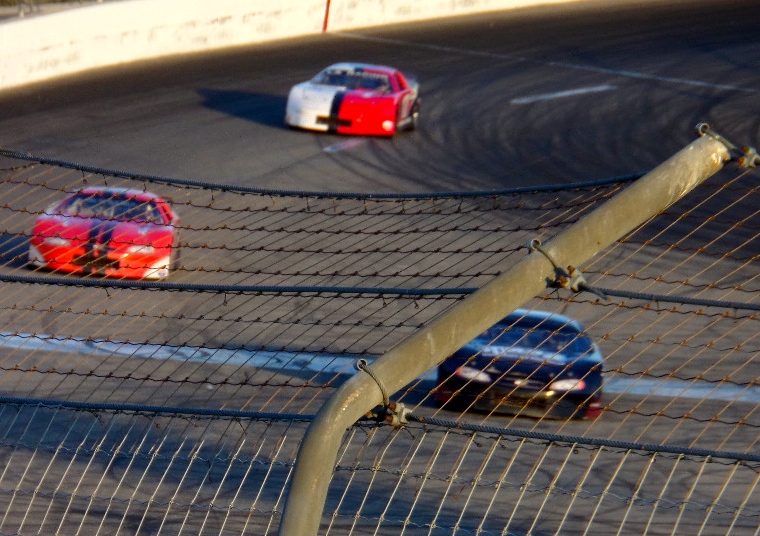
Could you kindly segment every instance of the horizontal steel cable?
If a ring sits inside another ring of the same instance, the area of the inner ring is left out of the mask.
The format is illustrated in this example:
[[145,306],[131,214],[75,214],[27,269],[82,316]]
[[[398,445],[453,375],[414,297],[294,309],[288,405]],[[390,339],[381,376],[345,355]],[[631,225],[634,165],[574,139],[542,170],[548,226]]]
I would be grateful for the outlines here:
[[[156,282],[137,280],[131,281],[117,280],[79,279],[57,277],[0,275],[0,282],[112,288],[204,292],[250,293],[274,293],[281,294],[294,293],[392,295],[411,296],[467,295],[475,292],[479,289],[470,287],[425,289],[390,287],[356,287],[292,285],[233,285]],[[740,310],[760,311],[760,304],[684,297],[680,296],[633,292],[607,288],[586,286],[587,290],[610,296],[656,302],[672,303]]]
[[622,290],[593,287],[597,290],[608,296],[658,302],[675,303],[683,305],[694,305],[708,307],[714,307],[730,309],[760,311],[760,304],[746,303],[731,301],[715,300],[668,295],[664,295],[626,291]]
[[640,443],[615,440],[594,437],[572,436],[526,430],[469,424],[461,422],[407,414],[406,420],[456,430],[497,434],[501,436],[506,436],[539,440],[554,443],[562,443],[601,447],[617,448],[617,449],[702,457],[714,459],[724,459],[748,462],[760,462],[760,454],[746,453],[669,445]]
[[[660,453],[760,463],[760,454],[745,453],[728,451],[622,441],[593,437],[573,436],[508,428],[463,423],[458,421],[433,418],[407,413],[404,418],[408,421],[455,430],[495,434],[501,436],[531,439],[554,443],[561,443]],[[0,397],[0,404],[68,409],[80,411],[103,411],[142,414],[175,415],[198,417],[215,417],[256,420],[299,422],[311,422],[314,418],[314,414],[293,414],[196,408],[189,408],[132,404],[98,403],[26,398]]]

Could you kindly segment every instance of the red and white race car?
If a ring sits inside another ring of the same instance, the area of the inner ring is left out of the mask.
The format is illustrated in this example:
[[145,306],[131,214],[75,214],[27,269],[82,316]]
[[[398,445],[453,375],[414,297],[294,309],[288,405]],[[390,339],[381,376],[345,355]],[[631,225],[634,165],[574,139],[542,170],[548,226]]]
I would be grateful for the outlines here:
[[143,191],[119,188],[91,187],[70,194],[37,217],[30,241],[28,261],[32,267],[41,267],[57,271],[128,278],[162,279],[167,277],[178,261],[177,225],[180,220],[167,201],[157,195]]
[[285,123],[292,127],[343,134],[392,136],[399,130],[414,130],[417,126],[420,103],[419,84],[393,67],[358,63],[337,63],[326,68],[309,81],[297,84],[290,91],[286,107]]

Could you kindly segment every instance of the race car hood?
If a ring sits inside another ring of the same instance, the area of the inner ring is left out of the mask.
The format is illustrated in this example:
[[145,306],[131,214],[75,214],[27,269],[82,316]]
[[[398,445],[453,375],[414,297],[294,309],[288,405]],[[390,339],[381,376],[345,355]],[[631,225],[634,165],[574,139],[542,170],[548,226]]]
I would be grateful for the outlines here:
[[339,92],[344,91],[342,88],[331,86],[312,84],[308,82],[296,85],[292,88],[290,96],[300,107],[317,110],[330,110],[335,97]]

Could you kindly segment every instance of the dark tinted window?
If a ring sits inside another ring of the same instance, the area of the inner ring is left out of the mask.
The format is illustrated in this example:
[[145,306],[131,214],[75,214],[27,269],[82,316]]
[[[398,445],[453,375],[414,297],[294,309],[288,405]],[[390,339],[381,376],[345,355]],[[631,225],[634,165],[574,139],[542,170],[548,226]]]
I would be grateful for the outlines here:
[[360,71],[336,70],[327,70],[318,74],[313,80],[314,83],[324,85],[343,87],[350,89],[361,89],[375,91],[389,91],[391,86],[389,77],[383,74]]
[[478,342],[483,345],[496,344],[503,346],[518,346],[543,350],[549,352],[573,354],[584,354],[590,352],[593,348],[591,340],[570,326],[548,322],[532,323],[519,322],[511,324],[497,324],[478,337]]

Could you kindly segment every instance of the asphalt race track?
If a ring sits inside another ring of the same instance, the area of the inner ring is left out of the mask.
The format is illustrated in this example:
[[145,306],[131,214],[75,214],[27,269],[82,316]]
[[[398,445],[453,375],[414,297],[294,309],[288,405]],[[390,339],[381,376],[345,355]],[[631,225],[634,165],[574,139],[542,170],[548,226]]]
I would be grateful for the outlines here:
[[[760,134],[758,67],[760,63],[760,5],[752,0],[722,1],[680,1],[656,2],[591,2],[561,7],[545,7],[304,38],[198,56],[189,56],[109,69],[0,94],[0,146],[100,167],[178,178],[269,188],[321,191],[389,192],[452,191],[592,180],[647,171],[694,138],[694,126],[702,121],[738,144],[756,144]],[[390,139],[365,139],[349,143],[342,137],[289,130],[282,122],[288,89],[331,62],[351,60],[392,64],[417,77],[421,84],[423,103],[420,130]]]
[[[428,192],[475,190],[596,180],[648,171],[695,139],[694,125],[704,121],[736,144],[757,146],[760,141],[760,4],[754,0],[724,2],[667,0],[641,7],[641,1],[591,2],[561,7],[547,7],[309,37],[210,54],[123,66],[0,94],[0,147],[103,168],[215,183],[290,190],[354,192]],[[292,130],[282,124],[287,90],[331,62],[351,60],[391,64],[419,78],[423,101],[420,129],[388,139],[354,138]],[[232,264],[227,274],[203,273],[200,248],[185,250],[183,260],[188,269],[173,279],[185,283],[239,283]],[[40,328],[49,333],[57,321],[44,315]],[[19,266],[2,266],[2,273],[19,273]],[[107,337],[119,340],[129,336],[115,331]],[[49,200],[27,200],[44,208]],[[598,422],[595,434],[607,433]],[[193,214],[183,213],[184,220],[193,221]],[[17,233],[27,232],[21,221]],[[580,434],[580,422],[571,429]]]
[[[723,2],[719,11],[712,1],[653,2],[644,10],[638,2],[591,2],[559,8],[541,8],[312,37],[223,52],[119,67],[0,94],[0,146],[92,166],[183,179],[274,189],[351,192],[426,192],[479,190],[552,183],[571,183],[633,174],[649,170],[695,139],[694,125],[704,121],[736,144],[757,146],[760,136],[760,3],[744,0]],[[282,122],[288,88],[332,62],[351,60],[391,64],[417,76],[422,86],[423,105],[420,129],[388,139],[352,138],[290,130]],[[178,282],[238,284],[233,267],[221,276],[194,269],[175,275]],[[189,251],[182,260],[193,269],[204,263]],[[49,333],[57,319],[43,315],[41,330]],[[20,266],[2,266],[3,273],[20,273]],[[127,335],[114,332],[109,336],[122,341]],[[19,237],[27,230],[17,222]]]

